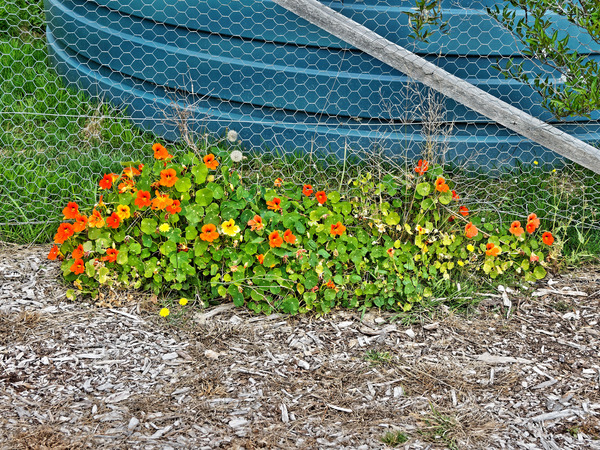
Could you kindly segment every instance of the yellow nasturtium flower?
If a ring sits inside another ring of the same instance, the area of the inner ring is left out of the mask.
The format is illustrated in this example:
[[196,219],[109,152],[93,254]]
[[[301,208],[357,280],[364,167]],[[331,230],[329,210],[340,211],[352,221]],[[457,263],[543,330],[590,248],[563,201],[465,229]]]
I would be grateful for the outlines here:
[[236,226],[234,221],[235,220],[231,219],[228,221],[224,222],[221,226],[224,234],[226,234],[229,236],[234,236],[238,233],[240,232],[240,227]]

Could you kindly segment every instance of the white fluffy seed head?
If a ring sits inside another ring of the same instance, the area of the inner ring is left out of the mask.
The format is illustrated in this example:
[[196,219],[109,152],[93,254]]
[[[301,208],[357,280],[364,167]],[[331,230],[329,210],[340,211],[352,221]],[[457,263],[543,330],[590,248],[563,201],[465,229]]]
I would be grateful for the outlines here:
[[234,142],[236,142],[238,138],[238,133],[234,130],[229,130],[227,134],[227,140],[233,143]]
[[231,152],[230,156],[232,161],[234,162],[238,162],[242,161],[243,157],[243,156],[242,152],[238,150],[235,150]]

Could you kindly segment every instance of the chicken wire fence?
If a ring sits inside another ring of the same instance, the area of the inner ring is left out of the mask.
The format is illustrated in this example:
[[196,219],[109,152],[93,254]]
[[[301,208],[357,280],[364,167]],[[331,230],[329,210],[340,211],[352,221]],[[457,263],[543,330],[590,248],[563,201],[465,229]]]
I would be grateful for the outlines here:
[[[521,218],[530,211],[562,225],[599,229],[600,199],[599,176],[442,95],[308,23],[270,1],[141,0],[1,0],[0,5],[0,103],[0,156],[4,169],[0,176],[1,227],[13,231],[22,224],[55,224],[62,220],[61,210],[70,199],[91,206],[96,200],[96,184],[104,173],[120,170],[119,161],[148,161],[152,142],[202,142],[244,152],[246,169],[267,176],[301,179],[303,175],[336,181],[353,172],[409,171],[421,157],[446,165],[464,204],[474,211],[490,211]],[[541,99],[529,86],[504,78],[495,67],[504,64],[510,56],[525,61],[532,74],[549,72],[550,68],[526,60],[514,36],[487,15],[484,8],[497,2],[466,0],[442,1],[448,32],[432,34],[426,44],[410,38],[409,20],[414,1],[349,0],[321,2],[460,78],[538,118],[594,145],[600,140],[599,114],[587,119],[559,122],[540,106]],[[578,37],[579,51],[600,59],[600,49]]]

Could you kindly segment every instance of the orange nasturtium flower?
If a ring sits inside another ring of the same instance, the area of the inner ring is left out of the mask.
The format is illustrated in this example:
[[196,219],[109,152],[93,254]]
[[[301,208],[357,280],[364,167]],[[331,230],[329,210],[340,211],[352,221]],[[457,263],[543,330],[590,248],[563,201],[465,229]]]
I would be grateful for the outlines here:
[[466,206],[463,206],[459,207],[459,213],[465,217],[469,215],[469,211],[467,207]]
[[125,205],[118,205],[117,208],[116,214],[118,215],[121,220],[123,220],[127,219],[131,217],[130,209],[129,206]]
[[119,252],[118,250],[112,248],[108,248],[106,251],[106,256],[102,257],[102,261],[115,262],[116,262],[117,257]]
[[537,228],[534,221],[528,221],[526,225],[526,230],[529,234],[533,234]]
[[203,241],[211,242],[217,239],[218,239],[219,235],[214,224],[207,224],[203,226],[202,227],[200,237]]
[[113,212],[106,220],[106,222],[107,226],[115,229],[119,227],[121,219],[120,219],[119,215],[115,212]]
[[488,243],[486,246],[486,255],[489,256],[497,256],[500,254],[501,250],[499,247],[492,243]]
[[321,205],[325,203],[327,201],[327,197],[324,191],[318,191],[315,195],[315,196],[317,200]]
[[96,209],[94,209],[92,215],[89,216],[88,221],[88,225],[93,228],[101,228],[105,225],[105,221],[104,220],[100,214]]
[[281,186],[283,182],[284,181],[280,178],[277,178],[274,182],[274,186],[277,187],[281,187]]
[[465,236],[470,239],[473,238],[478,235],[478,230],[476,226],[471,222],[470,222],[466,225],[465,230]]
[[540,225],[540,221],[535,213],[533,213],[528,216],[528,222],[532,222],[534,225],[535,229],[537,229]]
[[60,252],[57,246],[55,245],[53,245],[48,255],[48,259],[51,260],[56,260]]
[[174,200],[170,198],[169,198],[168,194],[162,194],[157,190],[156,192],[155,190],[156,196],[152,201],[151,204],[151,209],[154,210],[163,210],[165,209],[169,206],[173,204]]
[[457,194],[455,190],[452,190],[452,198],[454,201],[458,201],[460,198],[458,194]]
[[178,200],[173,200],[173,203],[170,205],[166,207],[167,212],[168,212],[171,214],[176,214],[182,211],[182,209],[180,206],[180,201]]
[[270,201],[266,201],[266,203],[268,207],[268,209],[275,211],[277,211],[281,209],[281,201],[279,198],[275,197]]
[[129,167],[124,168],[123,173],[126,177],[133,178],[134,176],[138,176],[141,175],[141,171],[137,168],[131,166]]
[[524,230],[521,226],[521,225],[520,221],[513,221],[511,225],[509,231],[509,232],[517,237],[521,236],[524,232]]
[[80,214],[79,214],[75,217],[75,221],[73,224],[73,228],[75,232],[79,232],[84,231],[87,225],[88,221],[88,220],[87,216]]
[[336,224],[332,224],[330,232],[331,236],[337,236],[335,235],[341,236],[345,232],[346,228],[342,223],[338,221]]
[[84,245],[80,244],[72,251],[72,259],[81,259],[84,255],[84,251],[83,246]]
[[133,193],[137,191],[136,187],[135,186],[135,181],[132,179],[124,179],[124,181],[118,184],[118,192],[120,193],[131,192]]
[[389,248],[388,250],[387,248],[387,254],[391,257],[393,257],[395,250],[393,248]]
[[263,229],[264,227],[261,216],[255,215],[254,218],[248,221],[248,225],[251,226],[251,231],[259,231]]
[[438,177],[435,183],[435,187],[437,191],[444,193],[448,191],[449,191],[449,186],[445,183],[445,179],[442,177]]
[[554,240],[554,239],[553,235],[549,232],[544,232],[542,235],[542,240],[545,244],[549,246],[553,244]]
[[158,160],[163,160],[168,159],[173,157],[163,145],[159,143],[155,143],[152,148],[154,152],[154,158]]
[[277,230],[272,232],[269,236],[269,245],[272,247],[279,247],[283,244],[283,240],[281,236],[279,234],[279,230],[278,232]]
[[72,224],[68,223],[62,223],[59,227],[56,234],[55,233],[54,241],[55,243],[60,244],[64,243],[66,240],[74,234],[74,229]]
[[208,169],[214,170],[218,167],[219,163],[215,158],[215,157],[212,153],[207,155],[203,158],[205,164]]
[[169,168],[171,169],[166,169],[161,171],[160,176],[161,174],[161,180],[160,178],[159,184],[163,186],[170,187],[174,186],[178,179],[175,169]]
[[530,262],[535,262],[539,261],[539,256],[532,252],[530,256]]
[[117,180],[119,176],[113,173],[109,173],[111,174],[105,174],[101,181],[99,183],[100,188],[103,189],[110,189],[112,186],[113,182]]
[[137,191],[137,196],[135,202],[134,202],[137,207],[141,209],[141,208],[146,207],[151,205],[151,196],[150,192],[139,190],[141,191]]
[[69,202],[66,207],[62,210],[65,219],[75,219],[79,213],[77,203],[73,202]]
[[336,287],[332,280],[329,280],[326,284],[325,282],[325,286],[331,289],[335,289]]
[[283,237],[284,241],[291,244],[295,244],[296,240],[296,237],[289,228],[284,233]]
[[76,259],[74,263],[70,268],[70,271],[76,274],[80,274],[84,273],[85,267],[84,263],[82,259]]
[[264,255],[263,254],[259,254],[257,255],[256,256],[256,257],[259,263],[262,264],[263,264],[264,259]]
[[415,172],[420,176],[424,174],[428,169],[429,167],[429,163],[425,160],[420,159],[418,162],[416,169],[415,167]]
[[304,187],[303,188],[302,193],[306,196],[310,196],[314,191],[313,192],[313,187],[310,185],[306,184],[302,186]]

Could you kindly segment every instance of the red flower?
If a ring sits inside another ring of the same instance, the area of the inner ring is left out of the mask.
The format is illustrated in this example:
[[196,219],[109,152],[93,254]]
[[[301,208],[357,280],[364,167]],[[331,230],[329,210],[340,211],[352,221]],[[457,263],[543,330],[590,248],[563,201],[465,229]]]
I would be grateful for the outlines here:
[[203,158],[204,162],[208,169],[215,170],[219,164],[219,163],[215,158],[215,157],[212,153],[207,155]]
[[251,231],[259,231],[263,229],[264,227],[261,216],[255,215],[254,218],[248,221],[248,225],[251,226]]
[[56,260],[59,254],[59,250],[57,246],[55,245],[53,245],[48,255],[48,259],[51,260]]
[[105,174],[101,181],[99,183],[100,188],[103,189],[109,189],[111,188],[113,183],[118,177],[116,174],[112,173],[108,174]]
[[296,236],[291,233],[293,232],[289,229],[287,229],[284,233],[283,237],[284,241],[291,244],[295,244],[296,240]]
[[394,253],[395,252],[393,248],[389,248],[387,251],[388,255],[391,257],[393,257]]
[[526,231],[530,234],[534,233],[537,227],[534,221],[528,221],[526,225]]
[[539,261],[539,256],[535,255],[532,251],[530,258],[530,262],[535,262]]
[[415,167],[415,172],[420,176],[424,174],[428,169],[429,167],[429,163],[425,160],[420,159],[418,162],[416,169]]
[[108,227],[111,227],[117,229],[120,224],[121,219],[120,218],[116,212],[114,212],[106,219],[106,223]]
[[327,201],[327,197],[324,191],[318,191],[315,195],[317,200],[321,205],[325,203]]
[[268,201],[266,203],[269,209],[275,211],[277,211],[282,208],[281,207],[280,204],[281,204],[281,200],[278,198],[276,197],[272,199],[274,200]]
[[202,227],[200,237],[203,241],[211,242],[217,239],[218,239],[219,235],[214,224],[207,224]]
[[310,185],[306,184],[302,186],[304,187],[303,188],[302,193],[306,196],[310,196],[314,191],[313,192],[313,187]]
[[492,243],[488,243],[486,246],[486,255],[491,256],[497,256],[500,254],[501,250],[499,247],[495,246],[496,245]]
[[112,262],[116,262],[119,251],[115,249],[109,247],[106,251],[106,256],[102,257],[102,261]]
[[66,207],[62,210],[65,219],[75,219],[78,215],[79,214],[78,207],[77,203],[73,202],[69,202]]
[[84,263],[82,259],[76,259],[74,263],[70,268],[70,271],[76,274],[80,274],[84,273],[85,268]]
[[470,222],[466,225],[465,230],[465,236],[470,239],[473,238],[478,235],[478,230],[476,226],[471,222]]
[[173,157],[163,145],[159,143],[155,143],[152,148],[154,152],[154,158],[158,160],[165,160]]
[[85,215],[78,214],[75,218],[75,223],[73,224],[73,228],[75,232],[79,232],[83,231],[87,227],[88,219]]
[[554,239],[553,235],[549,232],[544,232],[542,235],[542,240],[545,244],[549,246],[553,244],[554,240]]
[[462,206],[460,207],[459,208],[459,214],[463,215],[465,217],[469,215],[469,211],[467,207],[466,206]]
[[438,177],[435,183],[435,188],[440,192],[444,193],[448,191],[449,191],[449,186],[445,183],[445,179],[442,177]]
[[460,198],[454,189],[453,191],[452,189],[452,198],[454,201],[458,201]]
[[280,178],[277,178],[274,182],[274,186],[277,187],[281,187],[281,186],[283,182],[284,181]]
[[337,235],[340,236],[345,232],[346,228],[342,223],[338,221],[336,224],[332,224],[331,227],[330,233],[333,237]]
[[84,255],[83,245],[81,244],[73,250],[72,254],[72,258],[75,259],[81,259]]
[[168,206],[167,205],[166,211],[170,213],[171,214],[176,214],[182,211],[182,209],[180,206],[180,201],[178,200],[174,200],[172,204]]
[[279,235],[279,231],[273,231],[269,236],[269,245],[272,247],[279,247],[283,244],[283,240],[281,236]]
[[166,187],[170,187],[174,186],[178,179],[177,174],[175,170],[171,168],[172,169],[166,169],[160,172],[161,178],[159,184]]
[[520,235],[524,233],[524,229],[521,227],[521,223],[518,221],[514,221],[511,225],[509,232],[517,237],[522,236]]
[[139,190],[141,191],[137,191],[137,196],[135,202],[134,202],[137,207],[141,209],[141,208],[146,207],[151,205],[151,196],[150,192]]
[[54,241],[55,243],[60,244],[64,243],[66,240],[74,234],[74,228],[72,224],[68,223],[62,223],[59,227],[56,234],[55,233]]
[[263,254],[259,254],[257,255],[256,256],[256,257],[259,263],[262,264],[263,264],[264,259],[264,255]]

